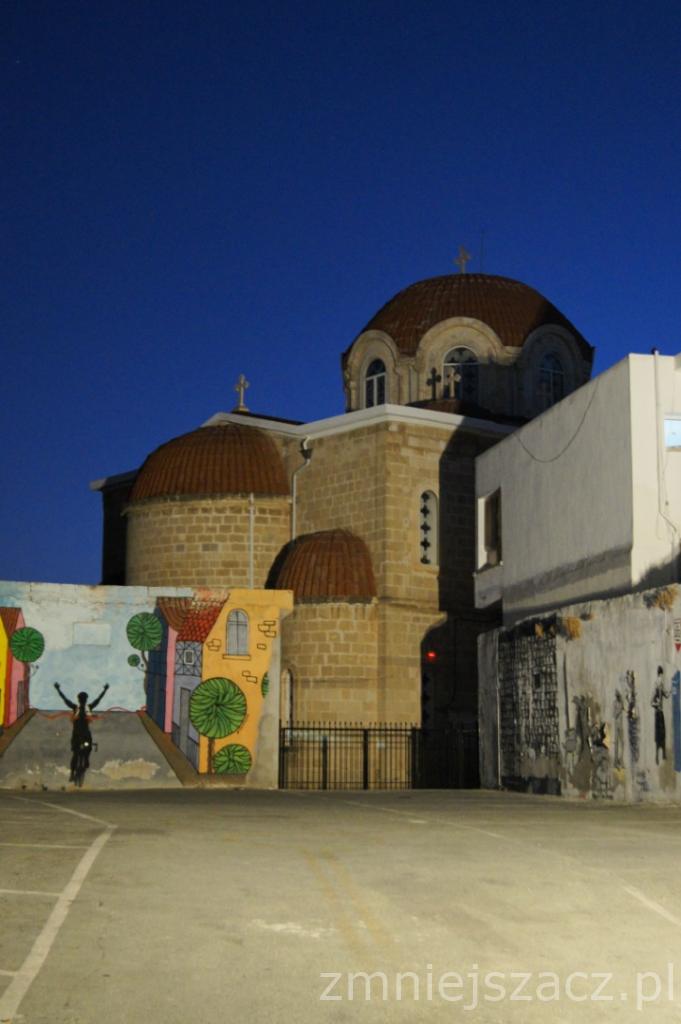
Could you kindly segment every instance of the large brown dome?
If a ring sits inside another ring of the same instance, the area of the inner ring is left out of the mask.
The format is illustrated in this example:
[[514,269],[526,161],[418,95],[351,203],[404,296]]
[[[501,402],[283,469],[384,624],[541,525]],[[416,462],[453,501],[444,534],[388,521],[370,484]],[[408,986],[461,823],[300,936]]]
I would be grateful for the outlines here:
[[159,447],[146,459],[137,476],[130,498],[132,502],[159,497],[229,495],[254,493],[260,495],[289,495],[289,487],[281,456],[273,440],[264,432],[254,427],[233,423],[227,423],[201,428],[173,439]]
[[[536,290],[520,282],[505,277],[473,273],[446,275],[419,281],[402,290],[381,308],[363,330],[382,330],[393,339],[403,355],[414,355],[422,336],[436,324],[453,317],[468,317],[482,321],[493,329],[505,346],[521,347],[531,332],[541,326],[549,324],[561,326],[569,330],[583,349],[585,358],[592,359],[593,349],[569,321]],[[349,353],[349,348],[344,355],[344,361]]]
[[303,535],[287,546],[275,563],[268,585],[275,588],[293,590],[296,602],[369,600],[376,595],[376,585],[369,552],[363,540],[347,530],[335,529]]

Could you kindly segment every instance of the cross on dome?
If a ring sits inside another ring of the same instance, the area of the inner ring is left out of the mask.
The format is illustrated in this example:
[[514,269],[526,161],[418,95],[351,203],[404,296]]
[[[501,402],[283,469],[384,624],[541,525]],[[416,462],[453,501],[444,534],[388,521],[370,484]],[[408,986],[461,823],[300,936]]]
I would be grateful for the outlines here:
[[245,391],[250,385],[242,372],[239,377],[234,389],[239,395],[239,401],[237,406],[231,411],[241,412],[248,411],[248,410],[244,402],[244,395]]
[[458,254],[457,258],[453,261],[459,268],[461,274],[466,273],[466,266],[471,258],[471,254],[466,250],[464,246],[459,246]]

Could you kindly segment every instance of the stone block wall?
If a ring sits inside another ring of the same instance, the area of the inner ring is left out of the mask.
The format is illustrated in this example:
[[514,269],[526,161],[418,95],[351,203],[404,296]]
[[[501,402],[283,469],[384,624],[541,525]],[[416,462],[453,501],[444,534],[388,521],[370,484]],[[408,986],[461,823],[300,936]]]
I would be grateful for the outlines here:
[[332,722],[353,721],[367,723],[380,721],[377,694],[378,619],[376,602],[368,603],[325,602],[317,604],[299,604],[282,626],[282,670],[288,669],[293,679],[293,720],[300,723],[317,721]]
[[[249,497],[210,498],[150,501],[128,508],[127,584],[134,585],[165,586],[170,585],[205,586],[230,584],[244,587],[249,585]],[[288,498],[256,498],[254,526],[254,587],[264,587],[273,560],[290,535],[290,503]]]

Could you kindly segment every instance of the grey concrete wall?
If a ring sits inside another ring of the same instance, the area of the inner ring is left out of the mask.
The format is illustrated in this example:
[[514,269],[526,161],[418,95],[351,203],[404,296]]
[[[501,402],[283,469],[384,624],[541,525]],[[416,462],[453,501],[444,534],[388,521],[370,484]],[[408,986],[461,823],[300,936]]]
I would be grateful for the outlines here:
[[[182,785],[135,713],[109,711],[91,722],[92,738],[98,749],[92,752],[83,788],[91,789],[152,788],[176,788]],[[72,724],[68,714],[53,717],[37,712],[16,737],[0,759],[0,789],[69,789],[70,743]]]
[[[511,629],[492,631],[479,639],[481,772],[484,786],[495,786],[501,780],[510,786],[537,792],[560,792],[569,796],[625,801],[681,801],[681,587],[677,584],[618,598],[563,607],[550,616],[526,619]],[[501,771],[496,770],[498,727],[501,734]]]

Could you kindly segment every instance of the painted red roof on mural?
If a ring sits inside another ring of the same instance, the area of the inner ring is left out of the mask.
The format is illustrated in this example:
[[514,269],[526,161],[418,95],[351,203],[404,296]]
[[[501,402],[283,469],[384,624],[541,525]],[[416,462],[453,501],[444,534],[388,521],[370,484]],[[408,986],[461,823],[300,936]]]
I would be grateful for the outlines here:
[[204,642],[207,638],[217,619],[224,605],[222,601],[192,601],[190,606],[187,610],[181,627],[178,631],[178,640]]
[[4,607],[0,609],[0,617],[6,633],[8,637],[12,635],[17,628],[22,613],[20,608],[13,607],[9,608]]
[[165,597],[157,599],[157,605],[159,609],[169,626],[177,632],[181,630],[188,611],[192,604],[192,599],[187,597]]

